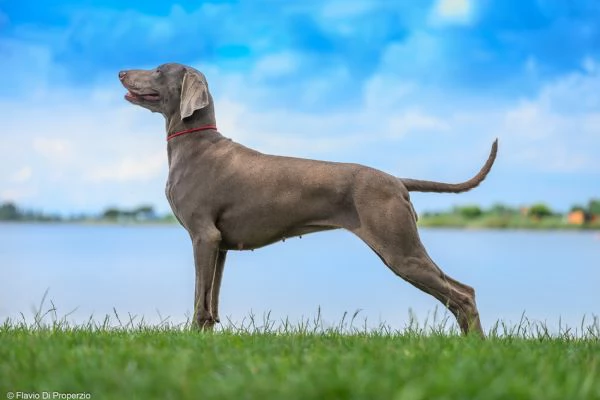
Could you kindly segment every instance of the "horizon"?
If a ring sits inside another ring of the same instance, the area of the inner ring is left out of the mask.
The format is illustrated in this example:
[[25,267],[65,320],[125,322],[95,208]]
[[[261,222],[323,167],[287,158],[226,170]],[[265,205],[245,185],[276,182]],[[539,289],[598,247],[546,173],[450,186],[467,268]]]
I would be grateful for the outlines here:
[[125,68],[149,68],[175,60],[205,72],[215,103],[218,127],[224,136],[265,153],[365,164],[399,177],[455,182],[471,178],[482,165],[496,136],[500,139],[498,157],[492,171],[480,187],[459,196],[412,193],[412,198],[418,213],[472,204],[487,208],[496,203],[518,206],[542,202],[557,211],[567,212],[572,206],[600,197],[600,63],[600,6],[592,0],[565,3],[555,0],[528,0],[497,3],[468,0],[443,0],[395,3],[358,0],[275,4],[269,1],[149,3],[138,1],[124,5],[113,0],[93,6],[74,1],[0,2],[0,160],[0,203],[12,201],[29,209],[60,213],[88,213],[114,206],[128,208],[151,203],[160,214],[171,211],[164,195],[167,167],[163,118],[127,103],[116,73]]
[[[50,210],[26,208],[15,202],[9,201],[6,202],[0,201],[0,207],[11,205],[15,206],[20,213],[33,213],[49,217],[57,217],[61,219],[78,218],[104,218],[103,214],[110,210],[114,210],[120,212],[132,212],[141,208],[149,207],[158,217],[174,216],[173,212],[169,209],[164,211],[157,210],[156,206],[152,204],[143,202],[129,207],[124,207],[117,204],[110,204],[104,207],[86,212],[72,212],[67,211],[62,213]],[[444,213],[453,212],[455,209],[467,207],[478,207],[484,212],[490,212],[495,206],[504,206],[516,211],[530,208],[536,205],[543,205],[548,206],[546,202],[542,202],[527,204],[509,204],[500,202],[496,202],[487,207],[474,203],[455,203],[444,209],[426,209],[421,211],[419,215],[431,213]],[[549,208],[555,214],[566,215],[580,208],[587,209],[588,205],[593,201],[599,201],[599,198],[592,198],[572,205],[565,210]],[[0,222],[4,221],[0,218]]]

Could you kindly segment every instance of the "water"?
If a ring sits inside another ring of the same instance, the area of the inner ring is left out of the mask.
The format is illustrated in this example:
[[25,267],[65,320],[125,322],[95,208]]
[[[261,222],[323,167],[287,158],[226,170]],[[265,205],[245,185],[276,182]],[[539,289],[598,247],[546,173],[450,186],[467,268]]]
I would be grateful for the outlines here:
[[[81,322],[93,317],[99,321],[116,309],[121,318],[128,320],[128,313],[149,322],[157,322],[168,316],[171,322],[184,322],[192,313],[194,271],[191,245],[187,233],[179,226],[113,226],[0,224],[0,320],[10,317],[20,319],[22,314],[30,321],[46,290],[60,317],[69,314],[69,321]],[[398,278],[358,239],[343,230],[313,234],[250,252],[229,252],[221,294],[221,318],[239,322],[253,312],[260,320],[267,311],[275,321],[287,317],[293,322],[305,317],[314,317],[320,307],[325,324],[339,322],[345,312],[352,314],[359,309],[358,320],[373,325],[383,322],[400,329],[407,323],[411,308],[421,322],[439,306],[437,301]],[[600,235],[592,232],[548,232],[431,230],[423,229],[420,234],[431,256],[447,274],[476,288],[482,322],[487,330],[497,319],[516,324],[524,311],[529,319],[544,321],[555,328],[559,321],[578,328],[584,316],[600,315]],[[51,307],[48,300],[43,309]]]

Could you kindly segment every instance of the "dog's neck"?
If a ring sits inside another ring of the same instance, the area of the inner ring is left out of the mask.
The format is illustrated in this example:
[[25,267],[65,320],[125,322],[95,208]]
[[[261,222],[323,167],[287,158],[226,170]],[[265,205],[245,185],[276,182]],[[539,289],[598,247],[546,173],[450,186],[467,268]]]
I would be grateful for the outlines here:
[[168,135],[167,137],[167,141],[168,141],[182,135],[198,132],[212,130],[217,131],[217,129],[216,125],[202,125],[202,126],[175,132]]
[[216,126],[216,121],[212,99],[208,106],[200,110],[196,110],[191,116],[182,120],[178,112],[172,115],[166,117],[166,126],[167,138],[179,132],[190,130],[204,126]]
[[173,160],[187,160],[199,158],[216,143],[225,139],[217,130],[216,125],[199,125],[191,128],[173,132],[167,136],[167,153],[169,169],[171,168]]
[[212,100],[209,105],[203,109],[195,111],[192,116],[183,120],[180,117],[178,112],[166,118],[167,144],[167,149],[169,168],[173,160],[183,157],[176,156],[185,153],[194,152],[196,156],[200,155],[214,144],[224,138],[217,130]]

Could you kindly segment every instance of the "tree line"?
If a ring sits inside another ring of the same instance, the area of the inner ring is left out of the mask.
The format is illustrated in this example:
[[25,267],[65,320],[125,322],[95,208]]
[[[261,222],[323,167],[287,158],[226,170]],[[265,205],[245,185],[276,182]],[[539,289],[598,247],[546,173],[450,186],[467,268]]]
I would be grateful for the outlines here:
[[65,216],[55,213],[46,213],[42,211],[38,211],[30,210],[20,207],[13,202],[0,203],[0,221],[60,222],[92,221],[125,222],[129,221],[134,222],[139,222],[169,220],[173,217],[169,214],[165,215],[159,215],[151,205],[142,205],[129,209],[114,207],[110,207],[97,214],[87,214],[83,213]]
[[[483,208],[477,205],[454,206],[449,212],[427,212],[423,213],[423,217],[436,216],[446,214],[455,214],[468,219],[472,219],[485,216],[518,216],[518,215],[541,219],[554,216],[563,216],[564,214],[553,210],[551,207],[544,203],[536,203],[529,206],[517,207],[513,207],[498,203],[488,208]],[[583,212],[585,216],[591,219],[595,217],[600,217],[600,199],[590,199],[586,206],[578,205],[571,206],[569,213],[579,211]]]
[[[40,211],[28,210],[18,206],[13,202],[0,203],[0,221],[30,221],[37,222],[88,221],[127,222],[168,221],[175,221],[172,214],[159,215],[151,205],[142,205],[129,209],[114,207],[109,207],[97,214],[77,214],[66,217],[56,213],[47,213]],[[421,217],[457,216],[468,220],[472,220],[484,217],[527,217],[538,219],[563,216],[563,214],[555,211],[545,203],[538,203],[523,207],[515,207],[498,203],[488,208],[483,208],[477,205],[454,206],[451,210],[442,212],[424,212]],[[588,221],[600,220],[600,199],[590,199],[586,205],[573,205],[569,212],[582,212]]]

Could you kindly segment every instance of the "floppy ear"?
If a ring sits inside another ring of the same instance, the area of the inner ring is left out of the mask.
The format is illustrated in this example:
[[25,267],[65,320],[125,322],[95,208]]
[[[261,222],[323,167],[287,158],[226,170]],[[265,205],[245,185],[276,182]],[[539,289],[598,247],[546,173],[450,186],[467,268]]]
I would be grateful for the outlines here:
[[203,77],[197,72],[188,70],[185,74],[182,83],[180,102],[180,114],[182,120],[192,115],[197,110],[206,107],[209,103],[209,95],[207,86]]

